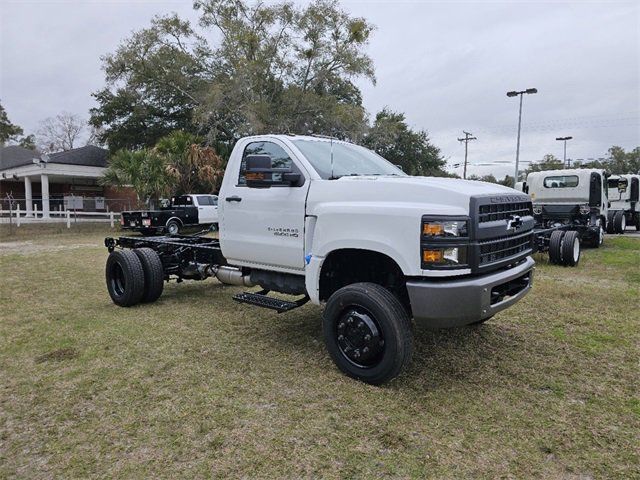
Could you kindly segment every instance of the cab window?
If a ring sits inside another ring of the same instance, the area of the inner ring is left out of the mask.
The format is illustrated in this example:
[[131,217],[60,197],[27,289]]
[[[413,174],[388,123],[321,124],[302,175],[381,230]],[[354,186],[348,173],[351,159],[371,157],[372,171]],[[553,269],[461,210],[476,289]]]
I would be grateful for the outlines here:
[[567,176],[555,176],[545,177],[543,184],[545,188],[569,188],[578,187],[579,179],[577,175],[569,175]]
[[182,196],[174,197],[172,202],[174,206],[189,206],[193,205],[193,202],[191,196],[185,195]]
[[272,142],[264,141],[262,142],[252,142],[247,145],[243,153],[238,180],[238,185],[241,186],[246,185],[245,172],[246,168],[246,164],[245,160],[248,155],[268,155],[271,159],[273,168],[292,168],[292,160],[282,147]]
[[208,206],[213,205],[211,196],[207,195],[199,195],[197,196],[198,202],[198,204],[202,206]]

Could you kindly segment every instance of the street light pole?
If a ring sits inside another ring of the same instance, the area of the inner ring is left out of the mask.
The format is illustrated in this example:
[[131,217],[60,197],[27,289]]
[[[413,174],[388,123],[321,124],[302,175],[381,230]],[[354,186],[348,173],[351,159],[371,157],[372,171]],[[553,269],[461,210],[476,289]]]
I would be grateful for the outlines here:
[[521,123],[522,115],[523,95],[526,94],[534,94],[538,92],[536,88],[531,88],[521,91],[511,91],[506,93],[508,97],[520,96],[519,109],[518,131],[517,136],[517,141],[516,160],[515,164],[514,185],[518,181],[519,161],[520,140],[521,134]]
[[562,141],[564,142],[564,146],[563,163],[565,166],[565,168],[569,168],[571,166],[567,164],[566,152],[567,146],[567,141],[572,139],[574,137],[570,136],[565,136],[567,137],[557,137],[556,140],[558,141]]

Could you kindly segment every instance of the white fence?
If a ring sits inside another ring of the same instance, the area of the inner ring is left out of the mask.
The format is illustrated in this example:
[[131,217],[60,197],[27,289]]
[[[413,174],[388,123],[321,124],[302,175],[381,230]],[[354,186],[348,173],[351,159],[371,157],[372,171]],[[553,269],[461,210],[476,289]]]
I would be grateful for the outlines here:
[[118,212],[85,212],[69,210],[53,210],[49,212],[48,218],[34,206],[33,212],[29,215],[26,211],[19,208],[7,210],[0,210],[0,217],[3,223],[15,224],[18,228],[23,223],[30,223],[30,224],[51,222],[56,223],[66,222],[67,228],[71,228],[71,224],[79,221],[84,222],[109,222],[111,227],[114,228],[116,220],[119,224],[121,214]]

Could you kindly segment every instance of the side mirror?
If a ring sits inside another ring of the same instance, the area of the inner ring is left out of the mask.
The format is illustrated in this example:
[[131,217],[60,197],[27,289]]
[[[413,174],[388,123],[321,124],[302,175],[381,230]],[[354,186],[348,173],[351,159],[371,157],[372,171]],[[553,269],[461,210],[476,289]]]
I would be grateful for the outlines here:
[[248,155],[245,159],[245,173],[246,185],[251,188],[268,188],[272,186],[290,186],[298,184],[301,177],[300,173],[293,172],[288,168],[273,168],[271,157],[267,155]]

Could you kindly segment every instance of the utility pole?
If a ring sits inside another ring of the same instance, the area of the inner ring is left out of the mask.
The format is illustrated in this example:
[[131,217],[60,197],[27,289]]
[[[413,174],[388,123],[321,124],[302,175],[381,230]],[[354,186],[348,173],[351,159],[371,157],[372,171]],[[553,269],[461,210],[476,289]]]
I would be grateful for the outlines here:
[[462,132],[465,134],[465,138],[458,138],[458,141],[466,143],[465,144],[465,158],[464,163],[463,178],[466,179],[467,168],[468,150],[468,145],[469,141],[476,140],[477,140],[477,138],[472,136],[472,133],[471,133],[464,131]]

